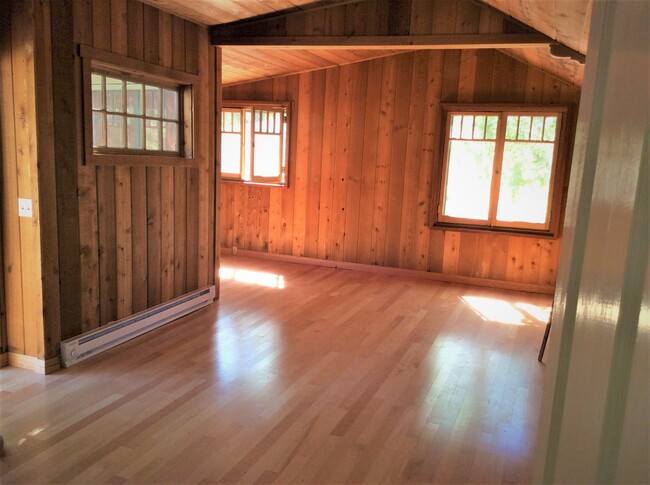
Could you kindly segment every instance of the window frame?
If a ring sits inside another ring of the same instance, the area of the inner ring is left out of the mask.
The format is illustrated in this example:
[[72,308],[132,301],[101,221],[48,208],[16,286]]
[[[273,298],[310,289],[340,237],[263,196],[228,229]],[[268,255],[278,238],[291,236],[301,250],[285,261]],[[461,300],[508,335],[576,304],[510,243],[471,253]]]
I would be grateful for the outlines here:
[[[79,53],[82,65],[82,97],[84,146],[84,164],[89,165],[105,165],[198,167],[201,161],[194,157],[194,90],[199,81],[199,76],[83,45],[79,45]],[[125,81],[130,81],[178,90],[179,95],[179,153],[161,150],[97,147],[93,147],[92,96],[91,78],[93,71],[109,76],[113,75]]]
[[[566,161],[570,140],[568,134],[570,123],[571,107],[566,105],[483,104],[450,104],[446,103],[441,105],[442,111],[441,128],[440,159],[438,177],[434,186],[433,209],[433,227],[524,234],[539,236],[557,237],[559,235],[563,196],[567,178]],[[554,142],[553,159],[550,178],[546,220],[543,224],[534,223],[497,221],[496,217],[498,206],[501,176],[505,143],[506,121],[508,116],[557,116],[556,138]],[[442,212],[447,189],[451,121],[452,115],[499,116],[495,146],[487,221],[446,216]]]
[[[221,121],[222,114],[224,110],[235,112],[240,111],[242,123],[241,138],[240,172],[236,173],[221,172],[222,181],[235,182],[253,185],[259,185],[279,187],[289,187],[289,166],[292,137],[292,119],[291,115],[292,101],[258,101],[236,100],[222,100],[219,112],[219,136],[223,136],[224,130]],[[282,111],[285,116],[285,121],[279,134],[280,138],[280,148],[281,164],[279,177],[263,177],[254,175],[255,157],[254,141],[256,136],[254,124],[255,109],[260,108],[266,111]],[[246,171],[245,162],[245,152],[246,138],[244,122],[246,109],[252,110],[253,124],[251,128],[250,165],[250,181],[243,178]],[[220,163],[222,157],[219,152]]]

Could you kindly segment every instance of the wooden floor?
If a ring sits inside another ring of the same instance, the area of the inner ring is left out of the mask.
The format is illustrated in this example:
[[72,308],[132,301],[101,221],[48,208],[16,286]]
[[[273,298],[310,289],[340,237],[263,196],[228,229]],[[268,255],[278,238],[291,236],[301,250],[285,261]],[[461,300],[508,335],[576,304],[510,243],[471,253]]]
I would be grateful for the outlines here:
[[223,259],[222,296],[218,303],[78,365],[46,377],[9,367],[0,370],[0,430],[5,440],[0,483],[400,483],[405,482],[522,483],[530,481],[532,453],[536,436],[543,367],[536,358],[551,297],[328,268],[231,257]]

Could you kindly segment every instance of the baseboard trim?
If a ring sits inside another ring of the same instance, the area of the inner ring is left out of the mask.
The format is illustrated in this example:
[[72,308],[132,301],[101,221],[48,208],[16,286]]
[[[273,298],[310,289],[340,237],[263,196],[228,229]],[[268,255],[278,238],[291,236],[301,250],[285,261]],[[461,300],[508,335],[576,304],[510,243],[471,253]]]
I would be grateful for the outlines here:
[[4,367],[9,365],[8,354],[9,353],[0,353],[0,368]]
[[[518,291],[542,294],[553,295],[556,287],[550,286],[506,281],[454,275],[423,271],[357,263],[346,262],[268,253],[238,249],[234,257],[243,256],[269,260],[334,268],[369,272],[389,275],[414,277],[437,281]],[[232,248],[222,248],[221,253],[225,255],[232,255]]]
[[14,367],[30,370],[37,373],[45,375],[53,373],[61,369],[59,356],[49,359],[45,360],[34,357],[12,352],[8,352],[8,357],[8,365]]

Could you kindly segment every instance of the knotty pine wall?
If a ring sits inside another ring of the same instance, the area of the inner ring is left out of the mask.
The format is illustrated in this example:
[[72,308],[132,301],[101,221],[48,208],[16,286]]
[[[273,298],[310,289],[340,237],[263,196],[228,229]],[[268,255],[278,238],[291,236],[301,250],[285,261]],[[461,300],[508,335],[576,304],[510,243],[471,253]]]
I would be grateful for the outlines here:
[[[215,180],[213,139],[215,62],[205,28],[134,0],[20,0],[3,4],[2,67],[3,200],[4,270],[7,300],[7,333],[10,352],[48,360],[58,355],[59,341],[215,282]],[[85,165],[83,154],[83,126],[79,43],[200,76],[195,88],[194,155],[199,162],[194,166],[181,168],[157,166],[155,158],[149,166]],[[35,217],[31,220],[17,217],[17,197],[33,198]]]
[[224,88],[224,99],[292,100],[295,120],[290,159],[289,188],[264,187],[224,181],[222,185],[221,245],[267,253],[361,263],[536,285],[549,289],[555,284],[560,240],[514,235],[431,229],[432,187],[439,184],[441,102],[545,103],[578,105],[580,90],[495,50],[449,50],[412,52],[339,67]]

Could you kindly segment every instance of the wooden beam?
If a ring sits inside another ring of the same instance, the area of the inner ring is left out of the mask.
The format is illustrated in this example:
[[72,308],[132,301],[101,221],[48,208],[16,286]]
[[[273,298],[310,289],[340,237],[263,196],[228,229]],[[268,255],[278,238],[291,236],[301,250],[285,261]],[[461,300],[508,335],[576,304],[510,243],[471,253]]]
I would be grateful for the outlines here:
[[258,49],[271,48],[294,49],[356,49],[369,50],[402,49],[406,50],[429,49],[487,49],[510,48],[532,48],[547,47],[555,41],[544,35],[537,33],[509,34],[450,34],[403,36],[382,35],[378,36],[220,36],[218,29],[211,29],[211,44],[221,46],[236,46],[253,47]]

